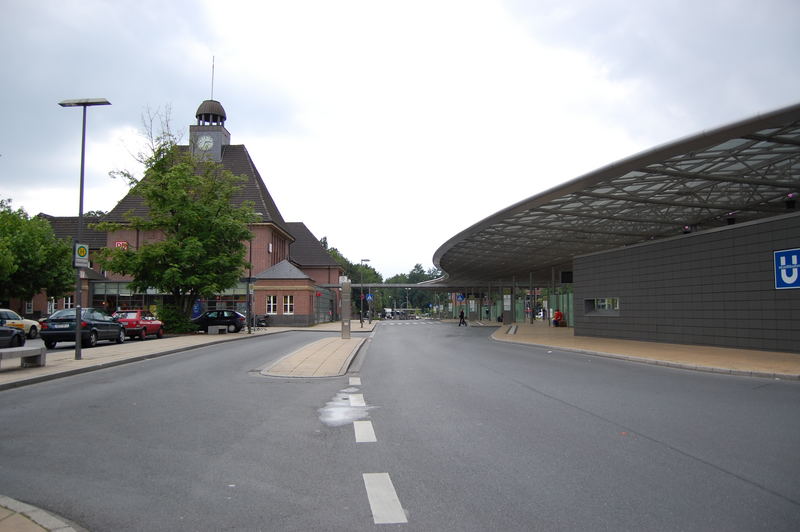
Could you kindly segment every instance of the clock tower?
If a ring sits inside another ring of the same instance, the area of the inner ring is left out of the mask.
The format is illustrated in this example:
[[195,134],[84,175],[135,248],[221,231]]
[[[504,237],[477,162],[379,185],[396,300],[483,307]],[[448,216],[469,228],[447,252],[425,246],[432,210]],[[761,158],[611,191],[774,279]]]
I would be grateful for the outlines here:
[[205,100],[198,108],[196,113],[197,125],[190,125],[190,146],[192,154],[203,159],[218,162],[222,162],[222,147],[230,144],[230,134],[225,127],[226,113],[221,104],[215,100]]

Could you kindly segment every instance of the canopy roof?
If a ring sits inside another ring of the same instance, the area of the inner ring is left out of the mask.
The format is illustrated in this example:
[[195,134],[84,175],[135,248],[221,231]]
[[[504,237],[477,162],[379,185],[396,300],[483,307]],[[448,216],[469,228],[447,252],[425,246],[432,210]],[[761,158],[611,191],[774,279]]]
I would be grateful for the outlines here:
[[800,104],[785,108],[663,145],[602,168],[508,207],[466,229],[443,244],[434,254],[433,263],[445,272],[450,282],[527,280],[531,272],[538,279],[550,279],[552,270],[571,270],[572,259],[576,256],[724,225],[774,216],[793,208],[800,189]]

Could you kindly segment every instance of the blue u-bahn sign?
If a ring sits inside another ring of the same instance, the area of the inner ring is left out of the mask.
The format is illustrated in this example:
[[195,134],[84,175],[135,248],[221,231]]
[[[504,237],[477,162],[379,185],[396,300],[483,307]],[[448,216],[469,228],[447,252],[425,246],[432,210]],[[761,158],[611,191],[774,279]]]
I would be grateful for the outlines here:
[[787,289],[800,288],[800,248],[777,251],[774,252],[775,284],[775,289]]

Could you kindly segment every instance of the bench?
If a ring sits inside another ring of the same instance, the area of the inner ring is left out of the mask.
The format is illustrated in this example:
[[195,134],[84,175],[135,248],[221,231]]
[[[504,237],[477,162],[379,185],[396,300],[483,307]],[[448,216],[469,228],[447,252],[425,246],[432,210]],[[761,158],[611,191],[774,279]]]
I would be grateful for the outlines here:
[[0,349],[0,360],[4,360],[17,358],[21,358],[21,367],[38,367],[45,366],[46,362],[46,357],[47,351],[45,347],[13,347],[15,348]]
[[207,329],[207,334],[223,334],[227,333],[227,326],[223,325],[220,325],[216,326],[208,326]]

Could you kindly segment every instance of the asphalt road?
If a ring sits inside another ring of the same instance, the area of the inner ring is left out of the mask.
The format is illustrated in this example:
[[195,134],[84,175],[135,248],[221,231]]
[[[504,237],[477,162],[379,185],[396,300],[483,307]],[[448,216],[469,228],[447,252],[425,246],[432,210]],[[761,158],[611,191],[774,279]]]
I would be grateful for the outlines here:
[[[321,336],[317,333],[290,333],[220,345],[21,388],[0,392],[0,494],[40,506],[92,530],[371,530],[389,528],[419,530],[796,530],[800,519],[800,422],[800,383],[690,372],[489,341],[490,330],[423,321],[381,323],[356,362],[360,383],[351,384],[349,377],[326,379],[279,379],[263,377],[252,371]],[[375,442],[359,442],[351,420],[369,421]]]

